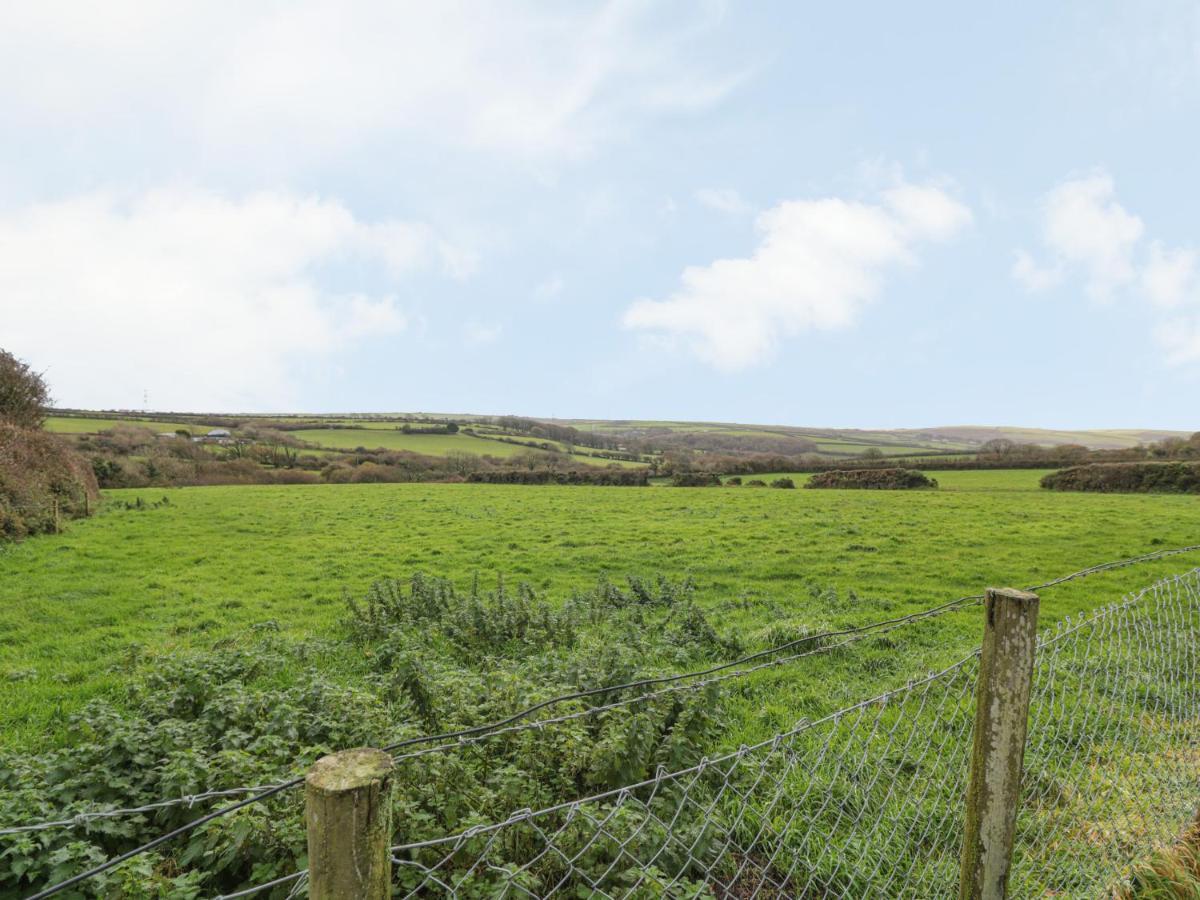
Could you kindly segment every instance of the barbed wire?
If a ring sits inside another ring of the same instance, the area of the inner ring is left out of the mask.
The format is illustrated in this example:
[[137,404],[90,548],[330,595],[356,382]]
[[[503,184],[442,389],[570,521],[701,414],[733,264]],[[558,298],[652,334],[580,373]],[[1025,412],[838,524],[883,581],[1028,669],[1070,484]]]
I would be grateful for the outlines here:
[[[472,741],[466,740],[514,726],[529,715],[555,704],[623,690],[669,684],[718,674],[808,643],[836,637],[869,636],[919,620],[936,616],[982,600],[982,595],[970,595],[924,610],[863,626],[812,634],[715,666],[692,672],[649,678],[622,684],[579,691],[542,701],[501,720],[438,735],[419,736],[390,744],[383,748],[386,752],[441,741],[442,745],[427,752],[442,752]],[[43,900],[204,825],[216,819],[295,787],[303,782],[303,775],[266,788],[239,802],[216,810],[31,896],[28,900]],[[1096,565],[1031,588],[1040,590],[1100,572],[1199,550],[1200,545],[1192,545]],[[558,721],[567,721],[658,696],[669,691],[661,691],[558,717]],[[853,642],[848,640],[840,645],[830,645],[755,666],[741,673],[730,673],[721,679],[737,677]],[[207,795],[199,795],[191,799],[168,800],[127,811],[111,811],[111,815],[130,814],[192,802]],[[74,818],[19,828],[28,831],[57,827],[68,827],[78,824]],[[835,714],[839,715],[895,694],[890,692]],[[522,723],[521,730],[554,724],[550,719],[537,722]],[[577,803],[595,802],[597,797],[551,807],[550,811],[565,809]],[[403,759],[427,754],[422,751],[397,756]],[[775,738],[794,736],[800,732],[794,729]],[[657,782],[651,781],[627,788],[635,790]],[[227,789],[231,792],[246,792],[254,789]],[[412,847],[400,846],[400,850],[423,847],[418,843]],[[209,792],[214,798],[224,792]],[[976,652],[962,662],[978,656]],[[685,689],[701,685],[685,685]],[[728,760],[730,755],[717,759]],[[755,745],[761,747],[771,742]]]

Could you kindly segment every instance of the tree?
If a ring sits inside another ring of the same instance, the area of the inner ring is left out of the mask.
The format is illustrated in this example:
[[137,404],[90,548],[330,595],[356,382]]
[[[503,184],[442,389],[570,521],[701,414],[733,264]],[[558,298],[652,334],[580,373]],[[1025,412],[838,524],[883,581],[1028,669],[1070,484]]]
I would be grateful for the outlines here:
[[46,409],[50,402],[49,389],[42,375],[7,351],[0,349],[0,422],[6,422],[19,427],[38,429],[44,425]]
[[1017,444],[1012,440],[1005,438],[996,438],[988,441],[983,444],[980,449],[980,453],[1002,455],[1010,455],[1016,450]]

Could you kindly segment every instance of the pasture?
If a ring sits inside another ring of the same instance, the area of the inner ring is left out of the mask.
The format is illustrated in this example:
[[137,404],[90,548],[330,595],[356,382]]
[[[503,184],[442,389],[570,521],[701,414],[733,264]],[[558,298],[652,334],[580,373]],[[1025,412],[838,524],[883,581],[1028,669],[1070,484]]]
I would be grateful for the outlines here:
[[[124,677],[113,661],[141,654],[210,646],[270,620],[291,637],[336,634],[345,591],[357,597],[377,578],[425,572],[466,587],[476,575],[485,584],[527,582],[556,602],[604,577],[694,578],[697,601],[718,631],[753,649],[762,646],[771,627],[808,628],[841,627],[905,613],[995,584],[1029,585],[1094,563],[1195,542],[1200,532],[1200,505],[1188,497],[1060,494],[1038,491],[1039,471],[936,472],[943,489],[929,492],[554,487],[430,484],[199,488],[110,492],[108,505],[94,519],[72,523],[67,532],[0,550],[0,671],[8,693],[0,720],[6,746],[34,747],[57,741],[67,716],[95,696],[119,697]],[[870,687],[862,671],[843,671],[832,685],[815,664],[742,724],[748,735]],[[1115,599],[1122,591],[1198,561],[1185,557],[1059,587],[1043,606],[1045,621]],[[977,640],[978,620],[966,613],[943,620],[903,664],[916,670]],[[139,496],[150,502],[168,496],[170,504],[136,511],[122,507]]]

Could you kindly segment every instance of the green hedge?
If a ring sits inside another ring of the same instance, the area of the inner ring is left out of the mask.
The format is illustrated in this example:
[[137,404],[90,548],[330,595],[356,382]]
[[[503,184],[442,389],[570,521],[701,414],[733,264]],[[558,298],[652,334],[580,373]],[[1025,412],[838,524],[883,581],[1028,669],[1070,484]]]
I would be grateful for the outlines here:
[[806,484],[806,488],[877,489],[895,490],[902,489],[928,489],[937,487],[937,481],[915,470],[900,468],[873,468],[852,470],[832,470],[814,475]]
[[29,535],[54,531],[57,520],[86,515],[93,508],[99,496],[96,479],[89,464],[53,434],[0,422],[0,541],[20,539]]
[[1074,491],[1140,493],[1146,492],[1200,494],[1200,462],[1136,462],[1132,463],[1097,463],[1071,467],[1047,474],[1041,480],[1041,487],[1053,490]]

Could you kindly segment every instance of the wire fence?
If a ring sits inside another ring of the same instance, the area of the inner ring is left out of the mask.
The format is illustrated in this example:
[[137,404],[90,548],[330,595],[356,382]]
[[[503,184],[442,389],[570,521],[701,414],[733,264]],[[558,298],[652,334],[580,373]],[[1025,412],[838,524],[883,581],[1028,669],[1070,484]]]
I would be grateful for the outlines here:
[[[679,769],[662,765],[651,779],[391,848],[397,894],[409,897],[691,896],[724,898],[869,896],[936,897],[956,894],[979,662],[977,651],[942,670],[813,721],[803,721],[767,740]],[[1128,881],[1132,865],[1179,838],[1200,802],[1200,569],[1157,584],[1044,635],[1038,644],[1012,886],[1014,896],[1091,896]],[[422,757],[655,699],[671,692],[697,689],[835,649],[981,601],[974,595],[884,622],[808,636],[707,669],[555,697],[488,725],[392,743],[399,784],[418,776]],[[129,809],[90,810],[46,822],[6,826],[0,834],[75,827],[88,821],[250,794],[31,896],[50,897],[193,829],[303,783],[295,776],[273,785],[218,790]],[[225,896],[302,896],[311,875],[299,871]],[[1036,591],[1099,572],[1200,549],[1187,547],[1101,564],[1034,587]],[[553,705],[596,698],[601,702],[548,717],[532,718]]]
[[[533,811],[431,840],[394,846],[392,852],[401,897],[683,896],[741,898],[878,896],[924,898],[957,896],[979,657],[976,653],[933,675],[731,753],[606,793]],[[1200,806],[1200,569],[1155,585],[1076,622],[1068,621],[1039,641],[1011,896],[1091,897],[1129,887],[1133,867],[1179,839]]]
[[1180,838],[1200,807],[1200,572],[1194,571],[1184,576],[1164,580],[1120,602],[1062,626],[1043,640],[1038,649],[1025,760],[1024,794],[1019,810],[1013,896],[1086,896],[1093,887],[1129,885],[1131,862],[1144,861]]

